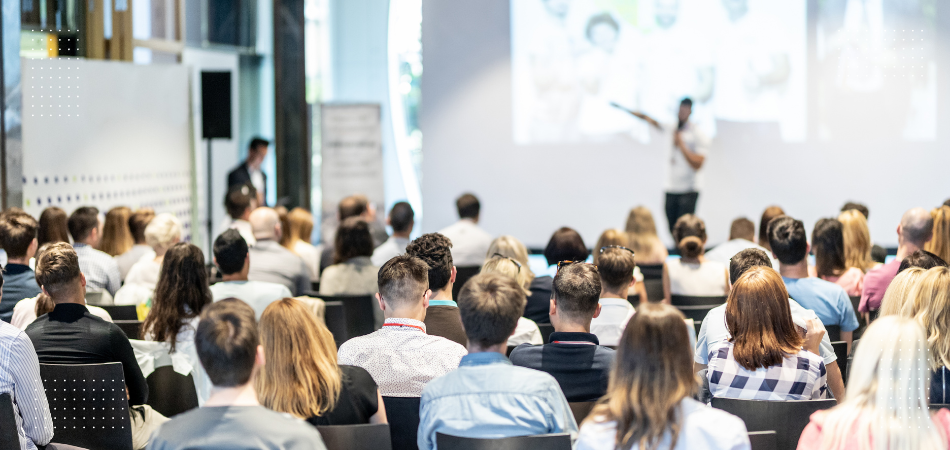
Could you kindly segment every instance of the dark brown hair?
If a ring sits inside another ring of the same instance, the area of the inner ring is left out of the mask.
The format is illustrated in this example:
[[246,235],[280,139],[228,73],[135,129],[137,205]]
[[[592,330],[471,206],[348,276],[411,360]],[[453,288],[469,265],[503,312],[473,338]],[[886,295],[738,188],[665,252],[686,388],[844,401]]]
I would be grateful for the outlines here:
[[256,200],[257,196],[256,188],[249,182],[248,183],[237,185],[231,188],[226,195],[224,204],[229,216],[233,219],[239,219],[253,205]]
[[770,222],[777,217],[785,215],[784,211],[781,207],[773,205],[766,208],[761,217],[759,227],[759,240],[758,244],[767,250],[771,250],[768,231],[768,227]]
[[818,277],[827,277],[840,276],[845,270],[845,260],[843,230],[841,222],[833,218],[823,218],[816,223],[812,234],[812,248],[815,255],[815,267]]
[[603,287],[609,290],[614,291],[630,284],[634,278],[633,272],[635,268],[635,255],[629,251],[618,248],[607,248],[599,255],[597,267]]
[[38,223],[39,223],[37,239],[39,247],[48,243],[65,242],[69,243],[69,236],[67,223],[69,218],[63,209],[54,206],[48,207],[41,213]]
[[420,258],[428,267],[428,278],[429,288],[433,291],[439,291],[445,288],[451,277],[453,262],[451,251],[452,244],[449,238],[439,233],[427,233],[412,241],[406,248],[406,254]]
[[179,243],[172,246],[165,254],[159,278],[152,299],[152,307],[142,327],[142,337],[150,335],[155,342],[169,342],[171,352],[175,350],[177,336],[185,321],[198,316],[204,308],[212,302],[212,296],[208,286],[207,275],[202,251],[195,245],[188,243]]
[[553,281],[553,296],[557,303],[559,311],[574,320],[586,320],[592,317],[597,307],[602,289],[600,275],[596,266],[584,263],[576,263],[562,267],[557,273]]
[[362,256],[372,256],[374,248],[372,236],[370,232],[368,223],[358,217],[350,217],[342,222],[337,230],[335,238],[334,257],[334,263],[339,263],[344,262],[352,258]]
[[155,216],[154,210],[150,208],[140,208],[132,213],[128,221],[130,231],[136,244],[145,244],[145,230],[150,222]]
[[48,245],[37,259],[35,277],[38,284],[54,297],[71,293],[75,286],[75,281],[82,275],[79,265],[78,256],[72,246],[67,243],[60,242]]
[[352,195],[341,200],[338,206],[339,220],[344,221],[351,217],[361,216],[368,209],[369,201],[367,197],[363,195],[358,194],[356,195]]
[[701,219],[692,214],[687,214],[680,217],[676,222],[673,229],[673,236],[682,257],[691,258],[697,258],[703,253],[704,247],[707,237],[705,225]]
[[738,279],[747,271],[755,267],[772,267],[771,260],[765,252],[756,248],[748,248],[736,253],[730,260],[729,265],[730,283],[735,284]]
[[554,265],[561,261],[585,261],[588,256],[588,251],[579,233],[571,228],[566,227],[562,227],[555,232],[550,239],[543,253],[547,261],[548,265]]
[[196,331],[195,344],[199,359],[214,386],[225,387],[234,387],[243,385],[249,382],[254,368],[259,340],[259,334],[254,310],[243,301],[233,298],[228,298],[213,303],[204,309]]
[[0,216],[0,247],[5,250],[9,258],[21,258],[25,257],[32,242],[37,237],[38,223],[33,217],[21,209],[13,207],[6,210]]
[[407,254],[395,257],[386,262],[378,271],[377,283],[380,295],[389,306],[401,305],[422,301],[422,297],[428,288],[428,267],[421,259]]
[[751,241],[755,240],[755,226],[753,222],[745,217],[741,217],[734,220],[731,225],[729,240],[738,239],[745,239]]
[[522,288],[514,278],[498,273],[480,273],[467,281],[461,288],[458,301],[462,324],[469,342],[478,344],[483,349],[506,341],[513,333],[524,310],[527,299]]
[[734,345],[733,353],[737,363],[748,371],[779,365],[787,355],[795,354],[804,342],[794,325],[790,311],[789,296],[781,277],[774,269],[765,267],[755,267],[743,274],[735,283],[726,304],[726,324],[732,335],[731,341]]
[[466,218],[477,219],[480,213],[480,202],[472,193],[465,193],[456,200],[457,211],[460,218]]
[[92,231],[98,227],[99,223],[98,215],[99,211],[96,207],[88,206],[84,206],[76,209],[69,217],[67,223],[69,233],[72,237],[74,243],[81,243],[90,235]]

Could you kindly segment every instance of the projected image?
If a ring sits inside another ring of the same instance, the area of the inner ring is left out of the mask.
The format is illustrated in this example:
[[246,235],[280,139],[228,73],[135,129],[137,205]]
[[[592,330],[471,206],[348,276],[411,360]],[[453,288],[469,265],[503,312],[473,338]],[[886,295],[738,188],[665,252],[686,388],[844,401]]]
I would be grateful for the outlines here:
[[804,0],[773,1],[763,0],[511,0],[514,134],[517,144],[602,141],[625,135],[646,143],[651,137],[646,124],[610,104],[615,103],[646,114],[665,124],[675,124],[679,100],[689,95],[694,101],[692,120],[712,137],[723,122],[770,124],[785,141],[805,139],[806,20]]

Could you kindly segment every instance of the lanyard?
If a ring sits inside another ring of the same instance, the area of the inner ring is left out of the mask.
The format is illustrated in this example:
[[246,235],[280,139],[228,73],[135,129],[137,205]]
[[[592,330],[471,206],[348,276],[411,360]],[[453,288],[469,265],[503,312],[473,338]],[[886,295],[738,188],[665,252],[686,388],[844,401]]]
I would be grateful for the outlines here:
[[565,344],[584,345],[598,345],[594,343],[587,341],[552,341],[552,343],[557,344]]
[[416,325],[408,324],[388,323],[387,323],[382,326],[385,327],[408,327],[415,328],[425,333],[425,329],[423,327]]

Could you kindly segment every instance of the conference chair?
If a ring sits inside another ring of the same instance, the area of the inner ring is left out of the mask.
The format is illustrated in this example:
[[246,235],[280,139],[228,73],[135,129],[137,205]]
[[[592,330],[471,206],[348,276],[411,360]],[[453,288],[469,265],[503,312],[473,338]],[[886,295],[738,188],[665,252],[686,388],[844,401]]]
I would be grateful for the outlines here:
[[198,398],[192,373],[185,375],[178,374],[172,366],[163,366],[157,368],[145,378],[150,393],[147,403],[156,411],[169,418],[181,413],[186,412],[199,406]]
[[0,395],[0,448],[5,449],[18,449],[20,447],[15,414],[13,407],[12,396],[8,393],[4,393]]
[[125,334],[127,338],[132,339],[141,339],[141,334],[142,326],[143,322],[138,320],[114,320],[113,323],[118,326]]
[[[326,324],[334,336],[338,346],[350,339],[372,333],[375,329],[374,318],[374,311],[378,306],[373,295],[349,296],[337,296],[319,295],[315,293],[310,293],[306,295],[323,300],[327,305]],[[342,314],[336,314],[331,318],[329,314],[330,303],[342,305]]]
[[321,435],[327,450],[392,450],[391,444],[390,429],[388,424],[361,424],[357,425],[317,426],[317,430]]
[[339,301],[324,301],[325,308],[324,313],[325,324],[333,336],[338,349],[347,339],[347,331],[343,303]]
[[[950,404],[936,404],[932,403],[930,404],[929,405],[929,409],[932,411],[937,411],[941,409],[950,409]],[[3,406],[1,405],[0,405],[1,408]]]
[[843,381],[847,386],[848,376],[848,365],[849,367],[847,344],[845,341],[833,341],[831,343],[836,356],[839,369],[841,372]]
[[828,335],[829,340],[833,342],[837,341],[841,341],[841,334],[840,336],[841,331],[840,326],[836,325],[827,325],[825,326],[827,337]]
[[751,446],[751,450],[772,450],[777,448],[777,433],[771,430],[769,431],[765,431],[749,432],[748,435]]
[[549,343],[549,339],[551,335],[555,330],[552,324],[548,323],[537,323],[538,327],[542,336],[543,343]]
[[643,276],[644,280],[662,280],[663,270],[664,264],[636,264],[636,267],[640,268],[641,273]]
[[506,353],[506,357],[510,357],[511,352],[517,347],[513,345],[508,345],[507,348]]
[[570,435],[566,433],[489,439],[477,438],[469,438],[437,433],[436,440],[437,448],[448,450],[572,450]]
[[61,365],[55,364],[40,364],[40,371],[52,417],[56,442],[90,449],[132,450],[132,436],[129,407],[126,392],[125,382],[121,362],[102,364]]
[[452,299],[457,299],[460,291],[465,282],[479,273],[481,268],[480,266],[462,266],[457,268],[456,279],[454,283],[452,291],[453,295]]
[[849,296],[854,311],[856,315],[858,320],[859,326],[853,333],[853,337],[856,339],[860,337],[863,333],[868,323],[866,322],[862,313],[859,313],[860,296]]
[[640,295],[638,294],[630,294],[632,295],[628,295],[627,299],[630,304],[636,308],[640,307],[639,306],[640,300]]
[[747,430],[751,432],[775,430],[777,444],[774,448],[780,450],[792,450],[796,449],[801,434],[809,422],[809,418],[814,412],[834,407],[836,403],[835,399],[819,400],[789,401],[773,401],[745,400],[713,397],[711,403],[712,407],[723,410],[739,417],[745,422]]
[[704,320],[709,311],[720,305],[691,305],[689,306],[673,305],[682,312],[687,319],[692,319],[694,322],[694,327],[697,322],[701,323]]
[[675,295],[671,295],[671,305],[678,307],[685,306],[718,306],[726,303],[726,296],[697,296]]
[[589,415],[596,403],[596,401],[592,401],[590,402],[570,402],[569,406],[577,424],[580,425],[583,420]]
[[138,316],[135,305],[102,305],[101,308],[108,312],[113,320],[138,321]]
[[384,396],[383,399],[390,428],[391,446],[391,450],[418,450],[417,441],[417,436],[420,419],[420,408],[421,398],[417,397],[390,397]]

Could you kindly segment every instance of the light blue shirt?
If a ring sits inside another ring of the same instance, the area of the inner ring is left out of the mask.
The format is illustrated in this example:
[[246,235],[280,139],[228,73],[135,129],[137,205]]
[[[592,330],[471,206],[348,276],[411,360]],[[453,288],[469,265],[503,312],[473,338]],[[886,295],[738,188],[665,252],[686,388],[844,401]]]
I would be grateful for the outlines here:
[[568,432],[575,440],[578,428],[567,401],[555,379],[549,374],[528,368],[513,366],[504,355],[494,352],[468,354],[463,357],[458,369],[432,381],[424,388],[421,399],[420,418],[417,443],[420,450],[436,449],[436,433],[475,438],[495,438]]
[[849,332],[858,328],[859,324],[849,297],[843,288],[833,283],[814,277],[794,279],[783,277],[789,296],[805,308],[813,311],[825,326],[839,326],[841,331]]

